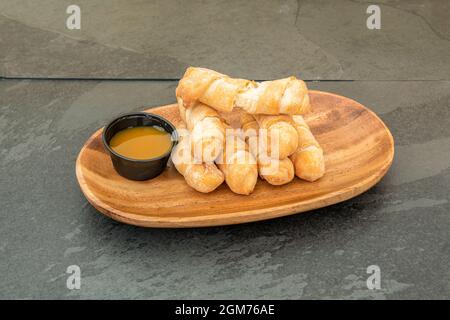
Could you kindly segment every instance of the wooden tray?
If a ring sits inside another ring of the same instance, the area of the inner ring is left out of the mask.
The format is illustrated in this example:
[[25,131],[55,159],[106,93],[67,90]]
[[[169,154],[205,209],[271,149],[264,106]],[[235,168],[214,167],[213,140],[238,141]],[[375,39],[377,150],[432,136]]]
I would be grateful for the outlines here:
[[[394,151],[394,143],[392,135],[385,125],[373,112],[351,99],[325,92],[311,91],[311,99],[314,112],[305,117],[318,141],[324,149],[326,164],[326,173],[323,178],[313,183],[306,182],[296,178],[289,184],[282,186],[272,186],[264,181],[259,180],[253,193],[249,196],[238,195],[231,192],[225,183],[212,193],[202,194],[190,188],[174,167],[169,167],[163,174],[152,180],[138,182],[125,179],[118,175],[113,168],[111,161],[102,144],[100,129],[89,138],[80,152],[76,164],[76,175],[82,191],[90,203],[101,212],[114,219],[125,223],[148,227],[193,227],[235,224],[274,218],[323,207],[343,201],[356,196],[367,190],[378,182],[385,174],[393,161]],[[167,117],[175,126],[181,122],[176,104],[146,110]]]

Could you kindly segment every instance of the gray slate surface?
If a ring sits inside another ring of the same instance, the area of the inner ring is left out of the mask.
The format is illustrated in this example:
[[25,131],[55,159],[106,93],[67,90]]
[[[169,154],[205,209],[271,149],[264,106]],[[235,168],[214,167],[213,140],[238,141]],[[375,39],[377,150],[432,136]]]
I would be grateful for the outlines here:
[[222,1],[209,2],[193,0],[188,2],[172,0],[166,1],[79,0],[75,2],[81,7],[81,30],[68,30],[65,25],[67,5],[75,3],[71,0],[0,0],[0,75],[11,77],[116,78],[170,79],[179,78],[188,65],[210,67],[235,76],[256,79],[280,78],[292,73],[304,79],[395,80],[450,80],[450,2],[446,0],[423,0],[375,1],[381,8],[381,30],[366,29],[367,7],[374,1],[334,0]]
[[[77,185],[74,169],[75,159],[84,142],[97,128],[119,113],[173,102],[176,82],[68,81],[24,81],[2,80],[0,84],[0,166],[1,172],[0,195],[0,298],[351,298],[446,298],[450,298],[450,231],[449,198],[450,176],[450,81],[397,81],[319,82],[309,83],[310,88],[334,92],[353,98],[372,108],[389,126],[396,140],[396,156],[392,168],[380,183],[359,197],[324,209],[269,221],[234,226],[199,229],[159,230],[138,228],[117,223],[96,212],[85,200]],[[80,265],[82,272],[81,290],[70,291],[66,287],[66,268],[73,264]],[[381,268],[382,290],[372,291],[366,288],[366,268],[374,263]]]

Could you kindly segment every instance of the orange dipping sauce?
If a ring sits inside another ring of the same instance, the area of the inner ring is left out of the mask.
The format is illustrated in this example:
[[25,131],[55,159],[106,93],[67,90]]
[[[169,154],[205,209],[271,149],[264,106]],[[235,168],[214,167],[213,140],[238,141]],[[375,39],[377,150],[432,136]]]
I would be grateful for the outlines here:
[[171,135],[160,127],[142,126],[140,127],[133,127],[122,130],[116,133],[111,139],[109,144],[112,150],[125,157],[138,160],[146,160],[159,157],[167,153],[171,149],[172,143]]

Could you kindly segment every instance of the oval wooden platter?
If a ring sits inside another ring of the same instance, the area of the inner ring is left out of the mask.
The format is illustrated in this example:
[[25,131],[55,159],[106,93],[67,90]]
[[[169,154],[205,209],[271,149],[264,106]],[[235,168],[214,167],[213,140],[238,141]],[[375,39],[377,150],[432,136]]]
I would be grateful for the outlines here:
[[[295,178],[291,183],[283,186],[273,186],[260,179],[253,193],[248,196],[238,195],[231,192],[225,183],[212,193],[202,194],[190,188],[173,166],[166,169],[163,174],[154,179],[140,182],[128,180],[118,175],[113,168],[111,161],[102,144],[100,129],[90,137],[80,152],[76,164],[76,175],[82,191],[90,203],[101,212],[114,219],[125,223],[147,227],[197,227],[236,224],[274,218],[319,208],[340,202],[356,196],[367,190],[378,182],[385,174],[393,161],[394,151],[394,143],[392,135],[384,123],[371,111],[354,100],[333,94],[317,91],[310,91],[311,102],[314,112],[305,117],[315,136],[325,151],[326,173],[324,177],[312,183]],[[181,122],[176,104],[146,110],[166,117],[176,126]]]

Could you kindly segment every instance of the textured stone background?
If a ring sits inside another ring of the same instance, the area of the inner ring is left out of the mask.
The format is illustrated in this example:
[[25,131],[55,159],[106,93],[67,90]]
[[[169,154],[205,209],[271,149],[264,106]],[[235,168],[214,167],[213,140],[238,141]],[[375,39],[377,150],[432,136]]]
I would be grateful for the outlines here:
[[[377,1],[382,11],[382,30],[370,31],[365,26],[367,1],[224,1],[210,4],[200,1],[107,1],[46,1],[0,0],[0,257],[0,298],[375,298],[380,299],[411,298],[450,298],[450,218],[449,214],[450,160],[450,6],[448,1]],[[117,223],[99,214],[86,202],[77,185],[74,169],[75,159],[85,140],[99,127],[119,113],[173,102],[176,81],[187,65],[201,65],[243,77],[266,79],[293,74],[312,80],[330,80],[307,82],[310,88],[333,92],[353,98],[374,110],[389,126],[397,143],[394,165],[381,182],[363,195],[340,204],[311,212],[268,221],[234,226],[197,229],[164,230],[144,229]],[[66,6],[76,2],[82,11],[82,31],[70,31],[65,28]],[[80,265],[82,272],[82,288],[73,292],[66,288],[66,267],[73,264]],[[366,268],[373,263],[381,267],[382,290],[368,291]],[[68,78],[64,80],[44,80],[49,78]]]
[[2,33],[0,48],[1,74],[12,77],[17,76],[85,78],[179,78],[188,65],[198,65],[214,68],[224,72],[254,79],[278,78],[292,73],[305,79],[396,80],[426,79],[447,80],[450,73],[450,2],[446,0],[428,0],[377,1],[382,11],[382,30],[377,32],[366,28],[366,8],[374,1],[334,0],[217,1],[208,4],[204,1],[170,1],[76,0],[82,11],[82,27],[80,31],[67,30],[65,23],[67,5],[74,4],[74,0],[0,0],[0,29]]

